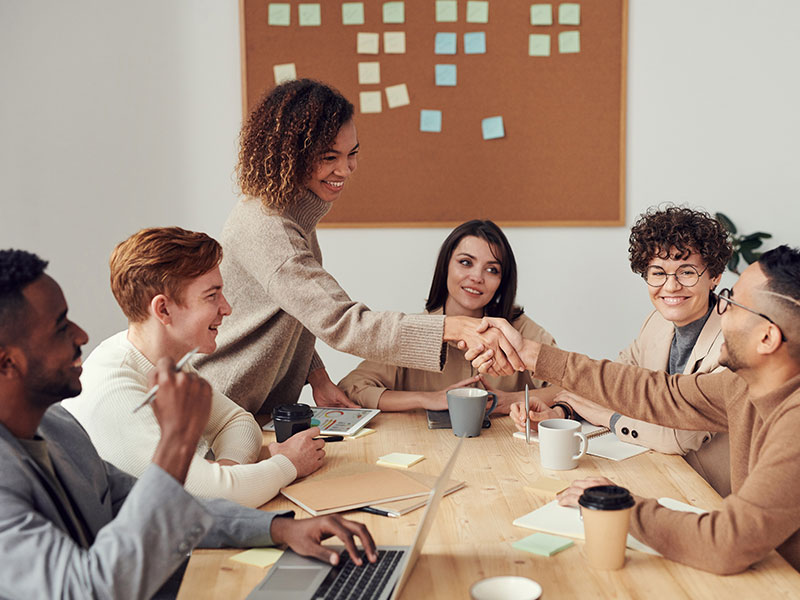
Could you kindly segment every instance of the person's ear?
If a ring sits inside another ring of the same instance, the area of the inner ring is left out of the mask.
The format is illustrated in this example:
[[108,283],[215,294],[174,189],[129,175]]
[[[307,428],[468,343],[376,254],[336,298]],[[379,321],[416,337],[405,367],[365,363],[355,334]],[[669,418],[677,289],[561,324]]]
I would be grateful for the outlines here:
[[758,343],[757,350],[760,354],[765,355],[772,354],[779,349],[782,344],[782,335],[780,329],[775,325],[771,323],[766,323],[768,325]]
[[712,291],[716,289],[720,282],[722,277],[722,273],[721,273],[715,277],[710,278],[711,285],[711,289]]
[[0,346],[0,379],[12,379],[17,377],[24,372],[27,362],[24,354],[20,348],[13,346]]
[[150,313],[164,326],[171,324],[171,319],[170,308],[171,302],[168,297],[163,294],[158,294],[151,299],[150,306]]

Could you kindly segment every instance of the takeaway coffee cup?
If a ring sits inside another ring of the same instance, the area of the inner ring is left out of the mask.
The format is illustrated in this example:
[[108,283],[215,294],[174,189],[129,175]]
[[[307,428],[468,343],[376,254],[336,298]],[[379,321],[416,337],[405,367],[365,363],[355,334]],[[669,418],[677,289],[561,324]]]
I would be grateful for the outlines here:
[[470,599],[475,600],[537,600],[542,595],[542,589],[539,583],[525,577],[517,576],[497,576],[481,580],[472,585],[470,589]]
[[273,423],[275,427],[276,437],[277,442],[283,442],[296,433],[310,428],[313,411],[308,405],[300,404],[285,404],[276,406],[273,410]]
[[[447,401],[451,424],[454,435],[461,437],[475,437],[479,435],[483,423],[484,417],[489,415],[497,405],[497,399],[496,395],[479,388],[457,388],[446,392]],[[491,407],[487,409],[487,402],[492,401]]]
[[578,421],[563,419],[547,419],[538,424],[540,458],[542,467],[552,470],[568,470],[576,468],[579,460],[587,452],[588,440],[581,431],[581,426]]
[[614,570],[622,568],[625,558],[625,551],[631,510],[635,503],[634,499],[627,489],[617,486],[606,485],[586,488],[578,501],[584,527],[586,543],[585,548],[586,556],[590,566],[597,569]]

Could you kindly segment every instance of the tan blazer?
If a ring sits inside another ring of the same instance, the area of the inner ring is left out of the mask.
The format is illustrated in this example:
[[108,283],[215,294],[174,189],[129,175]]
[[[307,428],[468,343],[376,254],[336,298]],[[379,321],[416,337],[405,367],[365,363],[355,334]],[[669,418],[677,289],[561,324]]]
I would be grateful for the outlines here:
[[[728,434],[674,429],[623,416],[615,423],[615,433],[621,440],[653,449],[663,453],[683,455],[686,461],[723,497],[731,493],[730,476],[730,456]],[[667,371],[670,347],[674,336],[674,324],[663,318],[658,311],[653,311],[645,321],[636,340],[618,356],[618,362],[654,370]],[[725,369],[719,363],[719,355],[723,339],[720,328],[721,316],[713,309],[700,334],[684,369],[684,374],[716,372]]]
[[[338,385],[350,399],[362,406],[372,408],[378,408],[380,397],[385,390],[402,391],[420,391],[424,392],[441,390],[453,384],[478,374],[464,355],[455,345],[448,343],[446,362],[441,372],[433,372],[417,369],[393,366],[367,360],[359,364],[357,368],[342,379]],[[528,370],[511,376],[503,377],[485,376],[488,385],[501,391],[510,392],[523,390],[526,384],[533,388],[539,388],[547,385],[542,381],[531,378]],[[549,345],[555,345],[555,341],[549,333],[524,314],[511,324],[525,337]],[[443,314],[440,309],[428,314]]]

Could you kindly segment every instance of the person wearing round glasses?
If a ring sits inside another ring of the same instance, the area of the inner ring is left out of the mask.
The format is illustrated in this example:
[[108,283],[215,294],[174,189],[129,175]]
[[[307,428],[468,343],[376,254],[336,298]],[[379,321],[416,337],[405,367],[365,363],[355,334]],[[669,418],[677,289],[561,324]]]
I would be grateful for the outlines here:
[[[720,316],[713,310],[716,300],[712,292],[719,283],[732,252],[727,233],[720,223],[705,212],[676,206],[652,208],[638,218],[631,231],[629,245],[631,269],[641,275],[655,310],[647,317],[635,341],[618,355],[618,362],[676,374],[708,373],[720,370],[719,357],[723,340],[720,329]],[[567,403],[581,416],[595,424],[609,427],[621,440],[665,453],[679,454],[724,497],[731,492],[728,433],[715,434],[708,431],[690,431],[660,426],[627,417],[574,394],[563,392],[554,401]],[[530,415],[535,421],[562,416],[564,409],[540,406]],[[510,409],[517,428],[524,430],[525,421],[524,408],[518,405]]]

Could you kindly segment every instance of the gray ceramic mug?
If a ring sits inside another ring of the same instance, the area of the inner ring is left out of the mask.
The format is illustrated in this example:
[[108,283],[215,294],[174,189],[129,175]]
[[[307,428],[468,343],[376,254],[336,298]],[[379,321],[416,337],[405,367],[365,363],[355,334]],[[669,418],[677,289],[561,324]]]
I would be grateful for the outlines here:
[[[446,392],[447,401],[451,424],[454,435],[461,437],[475,437],[480,435],[484,417],[489,415],[495,408],[497,404],[497,398],[495,394],[479,388],[456,388]],[[491,400],[491,407],[487,409],[487,403]]]

